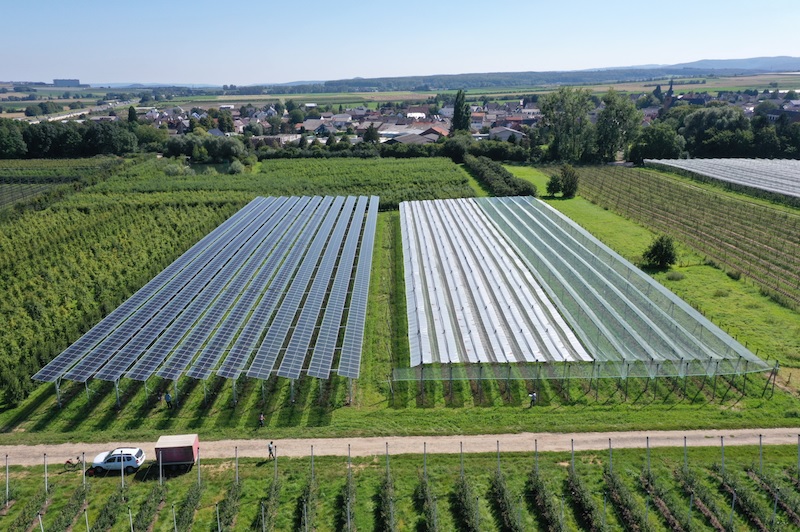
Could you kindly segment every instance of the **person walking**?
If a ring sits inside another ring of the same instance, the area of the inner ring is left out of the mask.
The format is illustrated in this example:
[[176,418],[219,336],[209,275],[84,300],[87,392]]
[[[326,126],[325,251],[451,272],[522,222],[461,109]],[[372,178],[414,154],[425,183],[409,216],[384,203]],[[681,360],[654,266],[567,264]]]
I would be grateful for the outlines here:
[[264,422],[265,418],[263,412],[261,412],[259,416],[259,427],[264,427]]
[[268,459],[273,459],[275,458],[274,451],[274,446],[272,441],[270,441],[268,445]]
[[172,398],[170,393],[168,392],[167,391],[164,397],[168,409],[171,409],[172,407]]
[[532,408],[535,404],[537,400],[537,393],[534,391],[529,394],[530,401],[529,408]]

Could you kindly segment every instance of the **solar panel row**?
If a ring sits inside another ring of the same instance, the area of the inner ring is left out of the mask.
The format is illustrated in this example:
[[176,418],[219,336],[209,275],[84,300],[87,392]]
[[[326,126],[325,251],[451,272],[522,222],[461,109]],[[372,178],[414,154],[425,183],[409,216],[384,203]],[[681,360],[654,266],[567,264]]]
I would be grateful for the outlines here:
[[[358,377],[378,202],[378,197],[307,197],[299,198],[257,198],[209,234],[36,375],[38,380],[56,381],[62,378],[83,382],[93,377],[114,382],[122,376],[144,381],[155,374],[166,379],[178,379],[190,365],[189,377],[207,379],[218,365],[217,375],[236,379],[247,366],[248,375],[266,380],[280,360],[279,376],[299,378],[310,351],[309,373],[320,378],[328,378],[337,351],[341,351],[338,373]],[[347,322],[341,350],[337,348],[345,315]]]
[[207,283],[194,282],[194,291],[181,293],[180,297],[169,302],[162,310],[158,318],[147,324],[139,334],[127,344],[94,376],[99,380],[117,381],[125,371],[147,351],[147,361],[151,367],[157,366],[197,320],[199,314],[203,312],[214,298],[237,272],[237,268],[249,257],[248,252],[268,234],[270,228],[269,219],[276,212],[283,202],[274,200],[262,214],[259,220],[265,220],[260,227],[234,255],[215,272],[208,272],[214,276],[209,278]]
[[249,286],[245,288],[219,328],[205,346],[187,374],[188,376],[198,379],[207,379],[221,358],[226,352],[227,348],[254,307],[262,293],[262,288],[267,286],[289,251],[303,226],[302,219],[302,211],[311,209],[311,198],[305,197],[295,205],[292,210],[276,229],[276,233],[281,236],[276,242],[273,251]]
[[252,315],[236,339],[224,361],[217,372],[219,376],[234,379],[238,377],[249,360],[271,318],[273,313],[291,280],[306,250],[308,244],[316,233],[323,216],[332,201],[330,197],[323,199],[315,196],[312,201],[314,210],[310,211],[304,221],[304,228],[272,282],[257,305]]
[[379,201],[378,196],[371,196],[367,217],[364,228],[359,252],[358,263],[349,309],[338,369],[338,375],[357,379],[359,375],[362,351],[371,269]]
[[[225,263],[229,255],[235,253],[246,242],[248,235],[247,227],[242,227],[240,232],[234,231],[210,247],[207,253],[184,269],[150,299],[126,322],[124,327],[118,327],[104,340],[92,349],[75,367],[65,374],[65,378],[83,383],[126,343],[142,331],[153,320],[163,329],[171,320],[171,315],[161,312],[169,303],[171,308],[187,305],[196,294]],[[247,217],[246,222],[249,227],[262,211],[261,206],[273,203],[270,201],[261,203],[257,212]],[[144,334],[152,334],[153,328],[149,328]]]
[[244,223],[266,199],[257,197],[246,206],[198,242],[117,308],[55,358],[34,376],[33,379],[46,382],[52,382],[62,377],[66,371],[82,358],[96,345],[129,318],[142,305],[184,268],[198,258],[207,248]]
[[324,379],[329,377],[341,326],[342,317],[351,280],[357,248],[360,238],[368,200],[367,196],[361,196],[358,201],[350,226],[341,256],[338,263],[335,280],[328,298],[324,315],[314,347],[313,354],[309,364],[308,375]]
[[335,222],[338,217],[344,202],[344,197],[336,197],[307,252],[277,313],[268,330],[265,338],[258,350],[253,361],[247,371],[247,376],[253,378],[267,379],[276,363],[294,321],[297,311],[304,296],[323,249],[329,238]]
[[355,196],[350,196],[346,200],[335,227],[328,240],[320,263],[311,282],[311,287],[305,298],[303,306],[277,373],[280,376],[295,379],[299,377],[306,357],[330,282],[339,253],[356,201]]
[[[253,238],[258,239],[260,235],[270,234],[260,244],[251,257],[247,257],[248,262],[222,290],[222,295],[212,304],[211,297],[220,291],[210,286],[204,288],[202,295],[193,301],[191,306],[147,351],[126,374],[127,377],[139,380],[145,380],[153,374],[161,363],[170,355],[161,371],[164,378],[173,378],[183,370],[213,329],[215,319],[220,319],[225,311],[225,302],[230,297],[234,297],[237,287],[245,283],[258,266],[257,254],[261,247],[268,247],[274,234],[272,227],[283,218],[297,200],[281,198],[274,203],[276,209]],[[197,319],[198,313],[203,315],[198,323]]]

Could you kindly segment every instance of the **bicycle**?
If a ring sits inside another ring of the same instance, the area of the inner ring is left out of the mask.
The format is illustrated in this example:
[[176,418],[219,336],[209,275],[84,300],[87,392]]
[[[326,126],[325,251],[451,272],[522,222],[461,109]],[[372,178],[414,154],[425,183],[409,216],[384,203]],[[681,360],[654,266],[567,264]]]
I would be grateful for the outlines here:
[[66,460],[64,467],[65,471],[74,471],[78,469],[82,466],[82,461],[80,456],[77,456],[74,462],[71,458]]

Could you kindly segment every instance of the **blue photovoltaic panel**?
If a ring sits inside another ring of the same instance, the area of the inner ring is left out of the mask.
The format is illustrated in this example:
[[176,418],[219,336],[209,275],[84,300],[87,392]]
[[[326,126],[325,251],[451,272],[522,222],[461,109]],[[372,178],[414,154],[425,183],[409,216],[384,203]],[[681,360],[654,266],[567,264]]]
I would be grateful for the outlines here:
[[312,201],[313,210],[307,214],[308,221],[303,230],[271,284],[258,303],[256,308],[234,343],[217,373],[220,376],[232,379],[237,379],[250,358],[279,301],[283,296],[288,285],[306,251],[308,245],[317,231],[325,213],[332,202],[332,198],[326,198],[314,197]]
[[123,323],[142,305],[169,282],[174,276],[204,253],[216,241],[246,221],[247,217],[263,202],[264,198],[257,198],[235,214],[197,243],[96,325],[39,371],[33,378],[39,381],[52,382],[60,378],[71,367],[81,359],[95,346]]
[[280,354],[280,350],[285,342],[301,301],[305,293],[318,262],[323,248],[328,240],[345,198],[337,197],[332,208],[328,211],[325,220],[310,247],[285,297],[282,302],[272,323],[247,372],[247,377],[264,379],[268,378]]
[[376,227],[379,198],[373,195],[370,199],[370,204],[359,253],[358,263],[349,310],[338,370],[338,374],[344,376],[352,378],[358,378],[359,374],[368,296],[374,241]]
[[281,233],[280,240],[276,242],[274,250],[249,286],[245,288],[222,324],[200,354],[188,372],[188,376],[197,379],[207,379],[246,320],[253,310],[258,300],[269,286],[271,280],[282,264],[304,226],[307,217],[301,216],[300,207],[313,213],[309,197],[304,197],[276,231]]
[[[75,367],[65,374],[66,379],[84,382],[126,343],[139,333],[169,302],[174,301],[174,305],[187,305],[198,288],[208,281],[225,261],[227,254],[239,248],[246,239],[247,231],[234,234],[231,241],[227,237],[212,245],[200,259],[193,262],[172,279],[167,285],[149,300],[123,325],[115,330],[80,361]],[[158,319],[164,326],[172,320],[165,321],[164,315]],[[248,220],[253,221],[249,215]]]
[[346,199],[345,204],[334,229],[326,245],[325,252],[313,278],[311,288],[307,295],[297,323],[294,329],[277,373],[280,376],[295,379],[299,377],[309,349],[316,325],[319,319],[323,304],[339,253],[356,201],[355,196],[351,196]]
[[[141,335],[127,345],[95,377],[107,380],[115,380],[136,360],[135,367],[125,375],[143,381],[150,376],[171,351],[191,329],[193,334],[203,330],[202,322],[195,325],[199,315],[203,315],[204,322],[209,315],[214,315],[214,307],[207,311],[216,297],[228,284],[235,285],[246,270],[247,266],[238,271],[244,262],[250,260],[250,252],[259,246],[272,229],[276,214],[283,211],[287,202],[283,198],[274,202],[259,217],[260,228],[257,222],[249,226],[255,231],[240,250],[235,250],[229,260],[207,284],[201,287],[196,297],[183,312],[175,308],[165,308],[166,314],[177,317],[149,348],[143,341],[136,342]],[[114,372],[110,371],[109,367],[115,367]],[[159,334],[158,330],[154,328],[154,333]],[[117,358],[122,360],[117,364]],[[249,267],[254,269],[258,265]]]
[[308,375],[324,379],[329,378],[335,350],[339,335],[344,308],[352,274],[358,243],[360,239],[364,216],[368,200],[367,196],[361,196],[359,200],[348,231],[341,257],[339,261],[333,286],[329,295],[320,329],[314,347],[308,370]]

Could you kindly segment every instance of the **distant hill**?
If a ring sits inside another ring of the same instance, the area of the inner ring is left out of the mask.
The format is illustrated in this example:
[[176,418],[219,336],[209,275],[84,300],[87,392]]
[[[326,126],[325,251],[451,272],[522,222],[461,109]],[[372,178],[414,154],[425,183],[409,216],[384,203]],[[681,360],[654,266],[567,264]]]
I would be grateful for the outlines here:
[[800,70],[800,58],[787,56],[778,56],[776,57],[762,57],[743,59],[731,59],[721,60],[707,59],[686,63],[671,65],[672,68],[711,69],[735,69],[752,70],[768,72],[796,71]]

